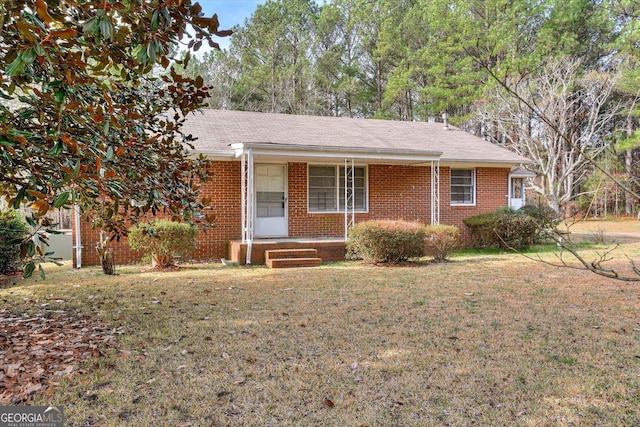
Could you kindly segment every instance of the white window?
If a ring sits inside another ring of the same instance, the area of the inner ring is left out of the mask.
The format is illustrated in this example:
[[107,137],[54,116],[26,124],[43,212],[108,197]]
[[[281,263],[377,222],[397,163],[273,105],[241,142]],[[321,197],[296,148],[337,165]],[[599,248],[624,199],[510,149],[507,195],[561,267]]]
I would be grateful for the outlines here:
[[450,169],[450,181],[451,205],[475,205],[475,169]]
[[[308,208],[309,212],[335,212],[344,211],[345,203],[345,168],[340,166],[312,166],[310,165],[308,169]],[[367,207],[366,167],[354,167],[354,176],[353,181],[354,194],[353,201],[355,210],[361,212],[366,211]],[[348,207],[351,210],[351,201]]]

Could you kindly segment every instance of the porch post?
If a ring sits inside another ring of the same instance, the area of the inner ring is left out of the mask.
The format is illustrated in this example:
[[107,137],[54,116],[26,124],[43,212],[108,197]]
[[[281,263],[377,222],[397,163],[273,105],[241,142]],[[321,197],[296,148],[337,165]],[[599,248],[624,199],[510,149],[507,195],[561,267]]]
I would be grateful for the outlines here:
[[251,264],[251,260],[252,244],[254,236],[254,169],[253,152],[251,148],[249,148],[247,156],[247,176],[246,197],[247,201],[246,206],[246,242],[247,246],[246,259],[246,264]]
[[439,160],[431,161],[431,224],[436,225],[440,224],[440,167]]
[[242,243],[246,243],[247,239],[247,195],[246,191],[247,185],[247,170],[246,153],[243,153],[241,157],[241,221],[242,239]]
[[[344,229],[345,241],[348,240],[348,228],[355,224],[355,174],[354,159],[348,160],[350,159],[345,158],[344,163],[344,170],[345,174],[344,181],[344,210],[345,208],[344,217]],[[349,213],[349,205],[351,205],[351,213]]]
[[77,204],[73,206],[74,217],[75,239],[75,247],[76,263],[75,268],[80,269],[82,266],[82,248],[81,225],[81,221],[80,208]]

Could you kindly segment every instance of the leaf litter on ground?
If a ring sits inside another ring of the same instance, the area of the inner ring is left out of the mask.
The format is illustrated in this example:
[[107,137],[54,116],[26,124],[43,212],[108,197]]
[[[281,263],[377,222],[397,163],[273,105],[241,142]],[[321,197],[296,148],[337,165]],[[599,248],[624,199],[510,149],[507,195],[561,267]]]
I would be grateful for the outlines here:
[[30,404],[33,396],[36,392],[51,394],[62,378],[81,373],[78,367],[81,362],[93,357],[103,356],[106,347],[117,347],[113,336],[116,332],[99,320],[77,316],[61,310],[41,312],[35,315],[23,316],[9,313],[4,309],[0,314],[0,404]]

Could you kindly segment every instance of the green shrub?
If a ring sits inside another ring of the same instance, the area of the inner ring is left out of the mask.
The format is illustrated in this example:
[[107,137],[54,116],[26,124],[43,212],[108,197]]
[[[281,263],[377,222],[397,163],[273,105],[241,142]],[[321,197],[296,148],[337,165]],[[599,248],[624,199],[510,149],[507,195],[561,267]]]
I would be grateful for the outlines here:
[[398,263],[424,256],[424,245],[425,229],[422,224],[414,222],[383,220],[373,220],[357,224],[349,230],[349,238],[347,242],[347,259],[361,259],[368,263]]
[[496,246],[504,248],[516,248],[520,249],[525,248],[532,244],[538,232],[539,228],[537,221],[527,214],[506,208],[501,208],[495,211],[470,217],[462,221],[470,229],[471,243],[473,247],[483,247]]
[[21,256],[20,241],[26,237],[28,232],[27,224],[23,220],[20,214],[14,210],[0,212],[0,274],[12,273],[21,270]]
[[143,223],[130,228],[128,234],[128,239],[130,247],[134,250],[143,250],[151,256],[153,266],[166,267],[172,265],[175,256],[179,255],[183,256],[187,255],[194,250],[197,230],[187,224],[164,220],[156,220],[149,223]]
[[435,261],[439,262],[446,261],[451,254],[459,247],[460,241],[460,232],[458,228],[454,226],[442,225],[425,226],[425,238],[424,243],[425,251],[425,255],[433,257]]
[[528,215],[536,221],[538,228],[536,234],[536,241],[540,241],[543,240],[548,231],[552,230],[557,227],[561,219],[559,214],[549,206],[544,204],[538,204],[536,205],[526,205],[517,211]]

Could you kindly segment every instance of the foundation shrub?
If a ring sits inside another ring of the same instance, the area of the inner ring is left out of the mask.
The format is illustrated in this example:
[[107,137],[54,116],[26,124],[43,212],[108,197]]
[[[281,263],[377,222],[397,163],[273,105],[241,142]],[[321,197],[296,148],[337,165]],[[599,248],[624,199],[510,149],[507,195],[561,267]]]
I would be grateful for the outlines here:
[[424,249],[425,228],[422,224],[414,222],[383,220],[373,220],[357,224],[349,230],[349,238],[347,242],[347,259],[361,259],[368,263],[398,263],[419,258],[424,256]]
[[470,230],[471,242],[471,246],[476,248],[491,247],[499,247],[507,249],[513,248],[520,249],[526,248],[534,242],[540,228],[536,220],[532,217],[523,212],[502,208],[495,211],[466,218],[463,222]]
[[175,256],[186,256],[195,249],[195,245],[197,230],[190,225],[166,220],[156,220],[148,223],[142,223],[130,228],[128,234],[128,240],[130,247],[134,250],[144,250],[146,255],[150,255],[153,266],[164,267],[168,267],[174,263]]
[[21,241],[27,236],[28,230],[27,225],[18,212],[14,210],[0,211],[0,274],[13,273],[21,270],[22,266],[21,247]]
[[442,262],[447,260],[459,246],[460,242],[460,232],[458,228],[454,226],[442,225],[431,225],[425,227],[425,239],[424,241],[425,255],[433,257],[434,260],[438,262]]
[[540,242],[544,240],[549,231],[556,229],[561,219],[559,214],[549,206],[544,204],[538,204],[534,205],[526,205],[517,211],[526,214],[533,218],[538,226],[535,238],[536,242]]

